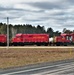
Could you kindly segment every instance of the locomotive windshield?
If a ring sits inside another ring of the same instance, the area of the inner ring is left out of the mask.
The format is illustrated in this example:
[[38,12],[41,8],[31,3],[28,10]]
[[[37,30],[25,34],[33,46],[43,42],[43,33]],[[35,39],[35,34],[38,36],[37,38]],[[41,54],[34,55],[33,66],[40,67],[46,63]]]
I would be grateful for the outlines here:
[[66,39],[72,41],[72,36],[66,36]]

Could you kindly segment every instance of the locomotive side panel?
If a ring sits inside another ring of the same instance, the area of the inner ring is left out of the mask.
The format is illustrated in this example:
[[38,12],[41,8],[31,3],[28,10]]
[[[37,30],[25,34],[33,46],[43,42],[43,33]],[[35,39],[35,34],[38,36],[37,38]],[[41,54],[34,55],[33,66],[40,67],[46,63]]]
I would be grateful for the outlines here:
[[49,38],[47,34],[23,34],[23,40],[25,44],[27,43],[31,44],[35,44],[40,45],[45,44],[49,42]]

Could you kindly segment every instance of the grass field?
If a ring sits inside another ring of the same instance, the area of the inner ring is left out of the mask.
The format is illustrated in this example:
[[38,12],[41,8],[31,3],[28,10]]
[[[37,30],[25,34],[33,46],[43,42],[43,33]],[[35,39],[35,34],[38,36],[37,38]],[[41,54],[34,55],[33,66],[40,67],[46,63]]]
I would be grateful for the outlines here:
[[29,64],[33,64],[45,62],[52,62],[60,60],[70,59],[74,58],[74,49],[72,48],[73,49],[69,48],[71,49],[67,48],[66,49],[56,48],[54,49],[53,47],[52,49],[46,48],[48,49],[44,48],[34,48],[36,49],[32,48],[31,49],[29,48],[22,48],[24,49],[20,48],[22,49],[18,48],[15,48],[11,49],[13,48],[7,49],[3,48],[1,49],[0,50],[0,69],[8,68],[13,67],[24,66]]

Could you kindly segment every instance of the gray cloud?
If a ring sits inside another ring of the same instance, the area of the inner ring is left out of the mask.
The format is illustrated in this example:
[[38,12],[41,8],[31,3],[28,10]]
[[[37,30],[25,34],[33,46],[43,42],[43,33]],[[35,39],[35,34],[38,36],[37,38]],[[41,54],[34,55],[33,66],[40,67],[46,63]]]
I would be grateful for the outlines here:
[[74,0],[66,0],[66,2],[68,2],[72,4],[74,4]]
[[0,6],[0,11],[10,11],[14,10],[17,11],[23,11],[23,9],[19,9],[11,7],[6,7]]
[[26,3],[32,6],[36,7],[47,10],[48,8],[48,10],[51,9],[57,9],[55,8],[59,9],[63,9],[69,7],[67,6],[66,5],[66,1],[65,3],[61,2],[63,3],[58,2],[54,3],[46,2],[36,2],[32,3]]
[[16,3],[12,3],[12,5],[8,4],[10,6],[0,5],[0,21],[5,22],[5,20],[3,20],[3,16],[6,20],[5,16],[6,17],[8,16],[10,19],[10,23],[16,24],[17,23],[26,23],[30,24],[29,23],[33,25],[37,25],[40,24],[46,27],[46,28],[51,27],[56,30],[58,30],[62,31],[64,27],[65,29],[65,27],[68,28],[73,29],[74,27],[74,21],[73,23],[74,17],[74,7],[73,9],[74,5],[74,0],[53,0],[52,2],[49,0],[48,2],[47,0],[45,1],[46,0],[40,1],[42,0],[35,2],[37,1],[34,1],[30,2],[32,1],[27,1],[27,2],[23,0],[21,1],[23,2],[19,1],[21,3],[17,3],[18,1],[16,0]]
[[51,9],[59,7],[57,5],[53,5],[47,2],[38,2],[36,3],[28,3],[31,5],[35,7],[41,8],[42,9]]

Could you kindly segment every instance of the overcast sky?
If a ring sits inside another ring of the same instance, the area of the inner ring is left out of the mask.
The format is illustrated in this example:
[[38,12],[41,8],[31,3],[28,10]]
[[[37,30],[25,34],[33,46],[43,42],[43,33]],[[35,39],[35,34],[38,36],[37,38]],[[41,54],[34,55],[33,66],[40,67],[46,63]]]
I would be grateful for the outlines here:
[[57,30],[62,31],[64,27],[65,28],[69,29],[74,30],[74,0],[0,0],[0,22],[6,23],[6,17],[9,17],[10,19],[10,23],[13,24],[32,24],[33,26],[42,25],[40,26],[45,26],[45,28],[52,27],[55,31]]

